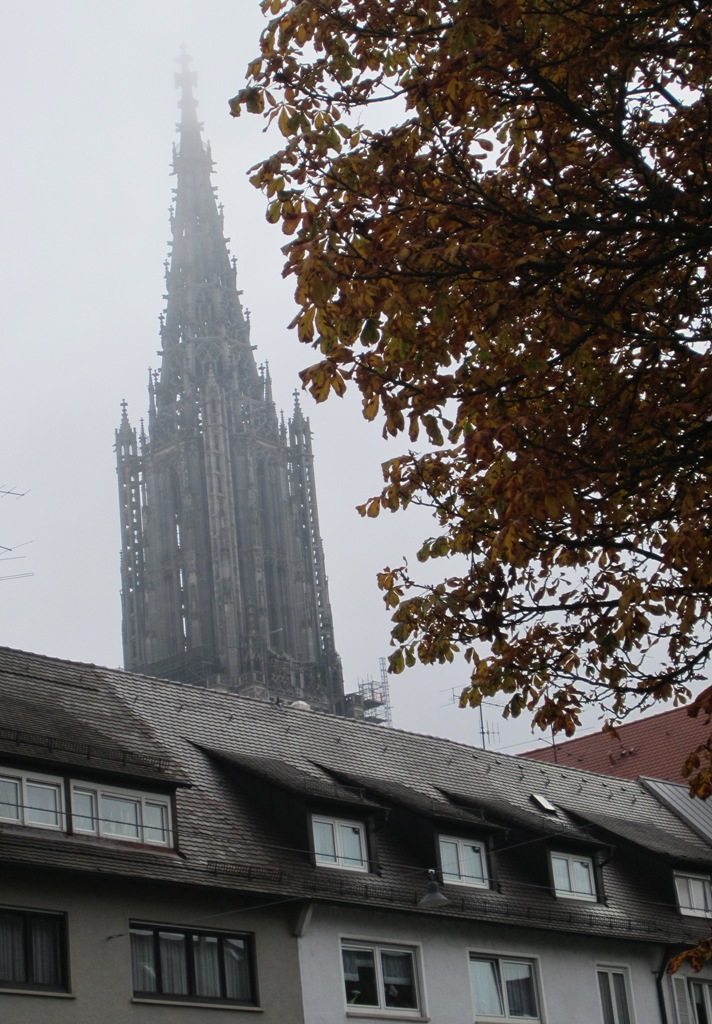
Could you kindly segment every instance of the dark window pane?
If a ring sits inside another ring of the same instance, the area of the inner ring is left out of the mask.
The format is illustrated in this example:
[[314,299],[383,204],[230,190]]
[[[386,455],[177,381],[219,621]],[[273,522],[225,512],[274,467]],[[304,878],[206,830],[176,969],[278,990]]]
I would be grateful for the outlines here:
[[614,1015],[611,991],[608,972],[600,971],[598,975],[599,988],[601,1000],[603,1019],[603,1024],[616,1024]]
[[509,1012],[512,1017],[525,1017],[537,1018],[537,1011],[536,998],[531,964],[512,961],[502,961],[502,972]]
[[405,951],[384,951],[381,955],[381,960],[383,976],[385,1003],[386,1007],[417,1008],[417,1000],[412,953]]
[[253,1001],[249,955],[249,947],[245,939],[226,938],[223,943],[223,951],[227,994],[227,998],[249,1002]]
[[27,986],[39,989],[62,989],[66,987],[66,980],[64,971],[63,920],[60,915],[18,911],[2,911],[0,915],[0,984],[9,985]]
[[619,972],[614,972],[611,976],[614,998],[617,1011],[617,1020],[616,1024],[630,1024],[630,1021],[627,1004],[627,998],[625,986],[625,979],[623,974]]
[[32,967],[32,976],[30,980],[33,984],[57,987],[62,985],[61,922],[59,918],[47,916],[31,916],[29,920],[30,928]]
[[707,1012],[704,996],[703,985],[699,983],[692,983],[690,987],[691,989],[692,999],[695,1009],[697,1024],[709,1024],[709,1018]]
[[134,991],[138,995],[152,993],[191,1000],[254,1003],[251,946],[247,938],[217,934],[134,926],[131,931],[132,968]]
[[6,983],[13,982],[22,984],[27,981],[24,947],[24,931],[22,915],[14,913],[0,913],[0,982]]
[[349,1005],[357,1005],[378,1007],[378,998],[373,950],[344,949],[342,953],[346,996],[346,1000]]

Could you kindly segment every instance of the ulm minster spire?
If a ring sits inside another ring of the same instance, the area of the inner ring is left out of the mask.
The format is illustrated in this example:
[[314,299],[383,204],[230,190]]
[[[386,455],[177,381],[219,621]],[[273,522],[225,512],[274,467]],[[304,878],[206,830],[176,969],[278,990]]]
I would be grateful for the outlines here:
[[277,417],[268,365],[257,366],[250,340],[250,324],[242,306],[211,178],[213,167],[209,145],[204,145],[194,94],[195,76],[183,51],[175,83],[180,90],[179,143],[174,148],[175,204],[171,214],[171,254],[166,266],[167,300],[161,323],[161,370],[149,373],[149,405],[147,430],[132,428],[124,402],[116,442],[122,540],[121,568],[124,660],[126,669],[264,698],[305,699],[314,707],[344,714],[343,681],[335,646],[316,500],[311,434],[298,402],[287,425]]

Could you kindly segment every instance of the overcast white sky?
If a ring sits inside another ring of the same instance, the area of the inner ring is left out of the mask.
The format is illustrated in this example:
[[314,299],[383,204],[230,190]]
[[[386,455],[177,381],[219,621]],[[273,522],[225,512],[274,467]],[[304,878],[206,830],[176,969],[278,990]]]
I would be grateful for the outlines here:
[[[277,403],[291,410],[298,370],[314,359],[286,328],[293,315],[293,282],[281,280],[281,232],[264,221],[264,199],[247,183],[246,172],[259,156],[279,146],[279,136],[264,136],[259,118],[230,119],[226,100],[240,88],[248,60],[257,54],[262,21],[258,0],[125,0],[115,5],[86,0],[27,0],[3,4],[0,65],[2,77],[1,302],[0,386],[3,446],[0,458],[0,485],[27,492],[24,498],[0,497],[0,542],[24,558],[0,562],[0,576],[32,573],[24,578],[0,580],[0,644],[108,666],[121,666],[118,502],[113,445],[124,397],[134,426],[145,413],[147,369],[158,364],[158,317],[163,308],[163,265],[168,253],[171,149],[178,113],[173,78],[181,43],[186,43],[198,75],[199,112],[218,167],[215,178],[246,307],[250,310],[257,358],[270,360]],[[307,395],[301,400],[313,427],[320,516],[336,631],[348,689],[379,672],[379,658],[389,652],[389,621],[374,583],[377,570],[413,554],[430,525],[414,512],[369,522],[359,519],[354,506],[380,490],[380,462],[391,454],[377,427],[362,420],[357,395],[317,408]],[[411,670],[390,682],[396,726],[479,744],[479,714],[457,709],[450,696],[467,682],[465,666]],[[504,723],[495,706],[485,713],[485,723],[500,733],[490,745],[514,752],[536,742],[525,723]]]

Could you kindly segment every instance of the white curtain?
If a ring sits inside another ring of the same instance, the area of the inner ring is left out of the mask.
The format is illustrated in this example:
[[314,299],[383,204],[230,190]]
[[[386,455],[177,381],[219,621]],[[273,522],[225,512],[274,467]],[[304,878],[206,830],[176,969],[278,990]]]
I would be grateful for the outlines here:
[[211,998],[220,998],[221,994],[220,983],[220,969],[219,962],[220,954],[218,937],[214,936],[194,935],[193,940],[193,949],[196,989],[195,995]]
[[101,801],[101,816],[103,820],[103,826],[102,830],[104,834],[127,838],[139,839],[140,835],[139,822],[139,804],[136,800],[102,794]]
[[162,990],[163,994],[180,995],[188,995],[188,989],[185,936],[181,934],[168,932],[159,932],[160,961],[162,984]]
[[500,989],[498,974],[495,961],[487,960],[471,960],[470,965],[472,986],[476,1013],[477,1015],[504,1016],[502,997]]
[[152,931],[133,929],[131,933],[132,978],[134,992],[157,992],[157,976],[154,952],[154,937]]

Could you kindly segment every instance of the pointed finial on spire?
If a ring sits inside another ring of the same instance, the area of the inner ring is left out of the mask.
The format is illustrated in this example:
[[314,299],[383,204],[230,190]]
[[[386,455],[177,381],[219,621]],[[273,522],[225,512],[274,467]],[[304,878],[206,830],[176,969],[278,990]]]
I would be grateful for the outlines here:
[[130,442],[133,435],[128,417],[128,406],[125,398],[121,403],[121,418],[119,428],[115,432],[117,443],[122,442]]
[[183,45],[179,56],[176,61],[179,65],[179,70],[175,76],[175,86],[182,92],[178,104],[182,114],[180,127],[184,128],[189,123],[193,125],[198,123],[197,114],[197,101],[193,94],[193,87],[197,85],[197,74],[190,70],[191,59],[188,55],[187,48]]

